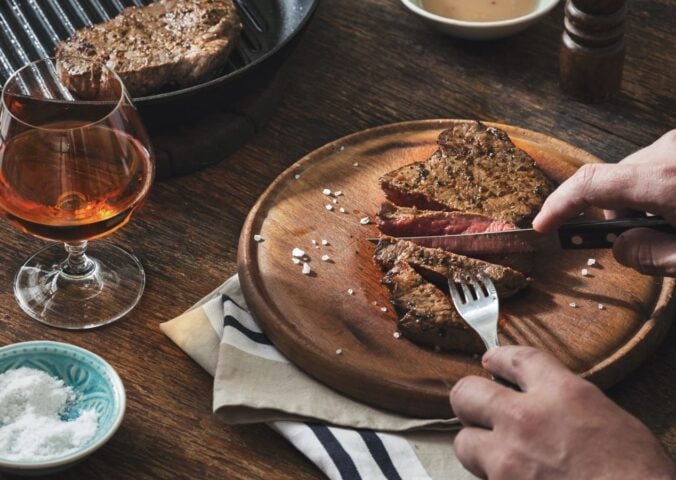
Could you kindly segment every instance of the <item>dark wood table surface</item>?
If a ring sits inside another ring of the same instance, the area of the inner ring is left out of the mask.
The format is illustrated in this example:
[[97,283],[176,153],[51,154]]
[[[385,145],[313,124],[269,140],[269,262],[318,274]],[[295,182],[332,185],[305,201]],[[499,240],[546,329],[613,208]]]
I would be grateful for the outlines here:
[[[311,150],[346,134],[385,123],[426,118],[475,118],[518,125],[561,138],[608,161],[617,161],[676,126],[676,63],[672,0],[639,0],[631,1],[627,24],[627,54],[622,94],[603,105],[583,105],[561,95],[558,84],[558,53],[562,22],[562,4],[544,22],[513,38],[489,43],[475,43],[452,39],[430,31],[395,0],[323,0],[302,41],[286,65],[289,84],[281,107],[271,122],[248,145],[217,165],[194,174],[157,183],[145,207],[129,225],[110,239],[135,251],[146,266],[148,285],[140,304],[128,317],[108,327],[88,332],[67,332],[45,327],[23,315],[12,296],[12,276],[23,260],[43,244],[0,222],[0,252],[3,268],[0,277],[0,345],[44,338],[74,343],[105,357],[119,372],[127,388],[128,404],[126,417],[116,436],[92,458],[63,474],[59,478],[142,479],[146,478],[293,479],[320,478],[320,471],[265,425],[230,427],[212,415],[212,378],[161,333],[157,325],[181,313],[235,272],[238,235],[245,216],[263,190],[284,169]],[[644,421],[676,457],[676,347],[676,329],[672,329],[660,349],[641,367],[609,392],[613,399]]]

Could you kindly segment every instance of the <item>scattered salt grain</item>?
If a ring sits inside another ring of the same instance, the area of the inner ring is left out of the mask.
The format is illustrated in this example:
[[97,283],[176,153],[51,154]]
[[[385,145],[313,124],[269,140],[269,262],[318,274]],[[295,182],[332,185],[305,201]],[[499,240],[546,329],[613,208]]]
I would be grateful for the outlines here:
[[349,295],[354,295],[354,290],[351,288],[347,289],[348,296]]
[[372,223],[369,217],[364,217],[360,219],[360,224],[365,225]]
[[338,202],[338,200],[334,198],[333,200],[332,198],[332,203],[335,204],[339,203]]
[[395,331],[393,334],[393,336],[395,339],[399,339],[401,337],[401,333],[399,331]]
[[303,258],[305,255],[305,251],[299,248],[294,248],[292,251],[292,257],[299,258]]
[[589,258],[587,261],[587,265],[589,266],[593,266],[597,263],[595,258]]
[[577,306],[575,302],[571,302],[569,305],[570,307],[574,308],[578,307]]
[[23,367],[0,373],[0,456],[3,460],[29,462],[48,459],[68,454],[77,450],[89,442],[95,435],[98,428],[98,415],[95,409],[84,409],[77,418],[67,421],[63,419],[68,412],[68,408],[77,398],[77,394],[61,380],[37,369]]
[[298,258],[293,257],[292,260],[293,264],[298,265],[301,263],[301,260]]
[[343,146],[341,146],[340,149],[341,152],[344,151],[345,147]]
[[325,208],[330,211],[332,211],[334,207],[333,206],[332,204],[326,204]]
[[314,240],[311,240],[312,245],[316,245],[315,246],[317,245],[317,241],[313,239]]
[[386,307],[382,307],[379,309],[383,312],[387,312],[387,308]]
[[324,262],[328,262],[330,260],[330,256],[328,255],[323,255],[321,258],[322,261]]
[[342,207],[340,207],[339,210],[341,213],[346,213],[346,210]]
[[295,174],[294,177],[296,180],[300,179],[301,175],[299,174]]
[[312,271],[310,265],[306,262],[304,262],[303,265],[302,269],[302,273],[305,275],[309,275]]
[[263,238],[261,237],[262,236],[257,234],[253,236],[254,241],[259,242],[259,243],[263,241]]
[[336,191],[335,193],[334,191],[334,196],[337,197],[344,195],[342,191]]
[[331,196],[332,193],[330,189],[326,188],[324,189],[323,189],[322,193],[327,196]]
[[357,163],[356,161],[353,165],[354,167],[358,167],[359,165],[358,161]]
[[328,240],[324,239],[323,240],[322,238],[321,243],[324,246],[328,246],[329,244]]
[[377,301],[372,301],[372,305],[376,306],[378,303]]
[[342,348],[341,350],[340,348],[336,350],[336,355],[341,355],[342,353]]
[[585,268],[581,270],[581,275],[584,276],[589,276],[589,270]]
[[606,307],[602,304],[598,304],[598,309],[600,310],[604,310],[605,308]]

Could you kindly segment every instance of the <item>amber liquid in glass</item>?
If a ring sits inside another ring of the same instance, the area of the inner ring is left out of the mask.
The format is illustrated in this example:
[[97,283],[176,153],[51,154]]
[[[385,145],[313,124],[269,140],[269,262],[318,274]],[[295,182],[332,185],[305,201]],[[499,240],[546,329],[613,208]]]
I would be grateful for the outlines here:
[[149,191],[153,175],[152,155],[137,140],[120,131],[103,126],[75,127],[84,125],[71,122],[60,122],[29,130],[14,137],[0,147],[0,207],[7,218],[26,232],[47,239],[67,242],[94,239],[108,234],[126,224],[132,214],[142,203]]

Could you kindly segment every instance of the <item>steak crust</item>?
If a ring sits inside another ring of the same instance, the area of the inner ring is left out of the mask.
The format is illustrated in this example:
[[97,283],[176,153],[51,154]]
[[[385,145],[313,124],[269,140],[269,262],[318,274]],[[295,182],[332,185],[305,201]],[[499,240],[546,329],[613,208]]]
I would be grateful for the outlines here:
[[529,281],[522,273],[505,266],[490,263],[456,254],[440,249],[423,247],[411,242],[390,237],[382,237],[376,248],[374,260],[383,270],[388,270],[401,263],[408,263],[427,279],[440,285],[445,286],[449,277],[458,281],[464,276],[484,273],[489,276],[495,285],[500,298],[508,298],[527,286]]
[[484,346],[480,338],[462,319],[447,296],[438,288],[428,282],[406,262],[399,262],[387,273],[382,282],[390,290],[392,303],[398,315],[398,325],[401,332],[408,338],[415,342],[445,350],[463,351],[470,353],[478,353],[484,351]]
[[98,89],[98,80],[89,69],[85,69],[82,62],[74,61],[73,58],[85,58],[100,62],[117,73],[132,96],[141,96],[156,92],[169,85],[184,87],[194,85],[210,78],[225,66],[231,51],[240,34],[242,28],[233,0],[160,0],[144,7],[128,7],[110,21],[76,31],[69,40],[59,43],[56,48],[57,70],[60,78],[69,89],[84,98],[94,98]]
[[381,176],[380,183],[387,197],[397,205],[427,210],[458,211],[486,216],[493,219],[523,227],[528,226],[541,207],[545,199],[553,190],[553,184],[537,166],[532,158],[514,145],[506,133],[494,127],[487,127],[479,122],[464,122],[442,132],[438,138],[439,149],[427,160],[410,164]]

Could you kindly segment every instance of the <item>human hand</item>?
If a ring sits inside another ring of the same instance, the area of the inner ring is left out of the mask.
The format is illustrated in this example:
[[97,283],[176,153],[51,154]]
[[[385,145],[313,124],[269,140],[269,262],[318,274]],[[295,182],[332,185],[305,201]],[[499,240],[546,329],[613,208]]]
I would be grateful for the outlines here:
[[450,397],[453,410],[465,427],[455,437],[454,446],[457,457],[468,470],[479,477],[494,480],[563,479],[608,480],[633,479],[676,479],[676,469],[659,442],[641,422],[608,399],[597,387],[575,375],[551,355],[530,347],[506,346],[489,350],[481,361],[488,371],[520,386],[521,393],[484,378],[470,376],[460,380],[451,391]]
[[[533,222],[533,227],[540,232],[552,231],[565,221],[576,216],[590,206],[605,208],[606,218],[633,216],[647,212],[664,217],[670,223],[676,226],[676,130],[672,130],[651,145],[634,153],[617,164],[586,164],[547,198],[539,214]],[[676,236],[649,229],[632,229],[619,236],[614,245],[613,252],[618,261],[645,274],[656,275],[676,276]]]

